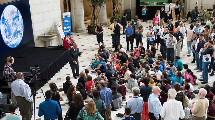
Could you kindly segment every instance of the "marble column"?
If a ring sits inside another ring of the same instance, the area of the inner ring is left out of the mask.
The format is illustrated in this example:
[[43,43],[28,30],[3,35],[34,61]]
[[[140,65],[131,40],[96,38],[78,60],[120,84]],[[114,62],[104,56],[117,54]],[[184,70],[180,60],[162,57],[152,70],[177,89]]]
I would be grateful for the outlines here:
[[83,0],[71,0],[71,9],[72,25],[72,30],[75,32],[85,32],[86,30],[84,22],[84,11]]
[[105,25],[109,24],[108,23],[107,18],[107,12],[106,3],[100,8],[100,12],[98,17],[98,21]]

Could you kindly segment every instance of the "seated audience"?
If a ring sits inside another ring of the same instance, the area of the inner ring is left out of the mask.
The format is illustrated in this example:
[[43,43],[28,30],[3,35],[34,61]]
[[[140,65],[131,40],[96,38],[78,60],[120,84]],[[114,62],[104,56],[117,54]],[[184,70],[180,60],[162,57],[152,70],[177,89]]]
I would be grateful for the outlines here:
[[76,120],[77,116],[78,118],[79,111],[81,111],[84,106],[84,101],[82,96],[79,92],[78,94],[75,94],[73,98],[73,101],[68,105],[70,106],[68,111],[69,111],[68,115],[69,115],[70,120]]
[[76,119],[73,120],[81,120],[79,119],[88,120],[104,120],[104,119],[101,115],[96,108],[96,105],[92,99],[91,101],[89,101],[87,105],[86,104],[85,109],[80,111]]
[[67,82],[63,83],[63,90],[66,95],[67,93],[67,91],[70,86],[71,84],[72,86],[72,83],[70,79],[70,76],[68,76],[66,77],[66,81]]

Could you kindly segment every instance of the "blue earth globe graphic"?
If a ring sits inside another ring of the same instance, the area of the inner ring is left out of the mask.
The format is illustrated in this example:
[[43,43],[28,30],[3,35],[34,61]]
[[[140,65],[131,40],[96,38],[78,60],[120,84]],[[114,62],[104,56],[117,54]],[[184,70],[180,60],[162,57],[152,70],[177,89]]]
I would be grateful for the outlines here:
[[23,20],[22,16],[20,12],[16,7],[12,5],[9,5],[5,7],[1,16],[0,26],[1,32],[2,37],[6,45],[11,48],[15,48],[21,43],[23,36],[24,27]]

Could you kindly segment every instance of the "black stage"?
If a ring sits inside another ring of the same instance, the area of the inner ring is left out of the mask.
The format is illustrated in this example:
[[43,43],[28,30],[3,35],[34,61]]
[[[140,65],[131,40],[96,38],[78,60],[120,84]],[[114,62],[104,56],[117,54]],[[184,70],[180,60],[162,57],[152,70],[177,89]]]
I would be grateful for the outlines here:
[[[63,47],[57,47],[59,46],[46,48],[38,47],[34,47],[34,43],[32,42],[21,47],[16,49],[10,53],[5,56],[0,58],[0,80],[2,77],[4,64],[6,63],[6,57],[9,56],[13,56],[15,60],[15,63],[12,65],[15,71],[18,72],[30,72],[30,67],[32,67],[36,66],[40,67],[40,74],[38,75],[38,79],[39,81],[34,84],[36,84],[36,88],[37,90],[40,88],[52,78],[69,60],[69,56],[70,56],[68,51],[63,49]],[[3,91],[2,91],[0,88],[0,92],[5,92]]]

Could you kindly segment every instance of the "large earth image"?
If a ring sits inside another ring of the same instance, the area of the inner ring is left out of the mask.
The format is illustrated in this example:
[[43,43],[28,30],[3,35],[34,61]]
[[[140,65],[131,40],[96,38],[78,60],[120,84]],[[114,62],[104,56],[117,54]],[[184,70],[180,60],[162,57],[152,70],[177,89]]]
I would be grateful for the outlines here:
[[0,26],[1,32],[2,37],[6,45],[11,48],[15,48],[21,43],[23,36],[24,27],[23,20],[22,16],[20,12],[16,7],[12,5],[8,5],[3,11],[2,15],[1,16]]

